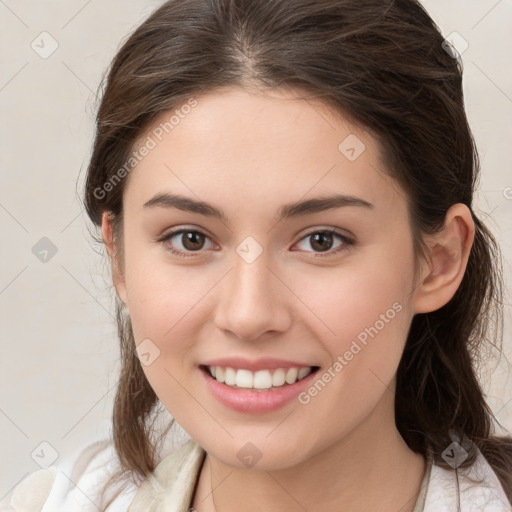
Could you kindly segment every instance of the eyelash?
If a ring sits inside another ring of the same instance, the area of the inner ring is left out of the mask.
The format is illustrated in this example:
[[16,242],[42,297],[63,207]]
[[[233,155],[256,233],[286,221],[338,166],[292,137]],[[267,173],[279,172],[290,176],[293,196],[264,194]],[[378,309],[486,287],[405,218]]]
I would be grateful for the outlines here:
[[[326,253],[314,253],[314,257],[329,257],[337,254],[347,249],[351,246],[355,245],[355,242],[351,239],[340,233],[335,230],[329,229],[322,229],[320,230],[312,231],[303,236],[299,242],[315,234],[333,234],[340,238],[343,243],[341,246],[334,250]],[[194,251],[189,253],[178,250],[166,243],[177,235],[185,233],[198,233],[208,238],[206,234],[201,231],[194,229],[181,228],[170,232],[157,241],[161,243],[172,253],[181,257],[193,257],[202,251]]]

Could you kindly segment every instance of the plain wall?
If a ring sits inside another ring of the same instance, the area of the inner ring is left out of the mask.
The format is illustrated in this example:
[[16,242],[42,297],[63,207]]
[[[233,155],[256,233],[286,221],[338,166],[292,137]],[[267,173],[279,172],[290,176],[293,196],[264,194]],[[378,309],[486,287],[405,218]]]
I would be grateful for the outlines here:
[[[39,466],[36,460],[52,457],[53,449],[63,459],[89,442],[107,435],[118,370],[118,352],[110,278],[106,261],[91,237],[90,226],[78,200],[94,133],[95,92],[105,70],[122,41],[161,2],[112,0],[98,1],[12,0],[0,3],[2,72],[0,76],[1,150],[0,222],[2,237],[0,256],[1,374],[0,407],[0,500],[14,485]],[[482,175],[476,210],[499,239],[505,260],[506,296],[504,348],[509,360],[512,351],[510,294],[512,241],[512,141],[512,79],[510,49],[512,45],[512,3],[504,0],[430,0],[423,2],[446,36],[456,31],[470,44],[463,55],[467,112],[481,156]],[[504,357],[499,364],[494,360],[482,373],[482,381],[494,411],[506,429],[512,426],[512,391],[508,362]],[[40,56],[51,50],[55,40],[59,47],[47,59]],[[40,260],[41,250],[49,250],[46,263]]]

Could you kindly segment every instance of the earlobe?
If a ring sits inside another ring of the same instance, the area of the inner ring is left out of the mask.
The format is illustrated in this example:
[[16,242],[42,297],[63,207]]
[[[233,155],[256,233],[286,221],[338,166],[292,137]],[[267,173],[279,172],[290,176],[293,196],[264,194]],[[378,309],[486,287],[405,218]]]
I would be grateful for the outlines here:
[[126,294],[126,289],[124,279],[121,271],[118,266],[118,261],[113,236],[112,223],[109,212],[103,212],[102,219],[102,236],[110,261],[112,272],[112,280],[118,296],[125,305],[127,314],[129,312]]
[[450,301],[455,294],[461,283],[465,272],[474,238],[475,228],[471,213],[468,207],[462,203],[458,203],[450,208],[446,214],[445,225],[441,232],[434,235],[427,241],[429,248],[429,264],[424,273],[421,281],[415,292],[414,313],[426,313],[439,309]]

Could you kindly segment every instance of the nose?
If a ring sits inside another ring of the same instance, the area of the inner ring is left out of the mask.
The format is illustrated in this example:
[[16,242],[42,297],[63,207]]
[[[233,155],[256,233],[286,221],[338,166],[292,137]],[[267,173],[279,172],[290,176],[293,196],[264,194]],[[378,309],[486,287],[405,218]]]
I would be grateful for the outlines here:
[[271,262],[264,251],[255,261],[249,263],[237,254],[234,259],[234,264],[219,291],[219,300],[215,312],[215,323],[219,329],[229,332],[241,340],[252,341],[262,338],[268,338],[267,334],[274,336],[279,332],[283,332],[289,327],[292,318],[291,309],[292,305],[290,298],[294,296],[286,287],[286,277],[277,270],[270,267]]

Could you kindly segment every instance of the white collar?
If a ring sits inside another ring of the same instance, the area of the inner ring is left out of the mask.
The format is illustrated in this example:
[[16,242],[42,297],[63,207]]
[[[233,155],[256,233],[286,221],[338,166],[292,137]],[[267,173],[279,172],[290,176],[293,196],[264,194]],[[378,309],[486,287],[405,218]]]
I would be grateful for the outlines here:
[[[479,450],[475,462],[468,468],[448,470],[433,464],[430,473],[423,512],[458,512],[458,497],[460,493],[460,512],[512,512],[509,502],[496,474]],[[154,471],[152,476],[143,483],[130,507],[128,512],[142,512],[156,506],[150,510],[170,510],[178,512],[188,512],[194,487],[190,482],[196,482],[198,473],[203,463],[205,452],[194,440],[190,439],[180,449],[163,459]],[[477,480],[476,484],[470,480]]]
[[460,512],[512,512],[512,507],[496,474],[483,455],[477,448],[477,457],[474,463],[469,467],[448,470],[434,464],[432,467],[427,492],[425,504],[423,512],[458,512],[458,496],[460,496]]
[[[430,466],[430,472],[428,476],[424,508],[419,512],[512,512],[512,508],[496,474],[481,452],[477,450],[477,457],[471,467],[455,470],[448,470],[434,464]],[[109,511],[147,512],[148,510],[157,511],[188,512],[194,489],[206,452],[193,439],[189,439],[186,443],[162,459],[151,476],[138,487],[135,486],[124,494]],[[65,508],[58,507],[58,510],[90,510],[83,504],[84,498],[81,494],[85,491],[92,496],[93,487],[103,480],[106,467],[115,455],[112,448],[109,444],[98,456],[97,464],[86,475],[92,482],[86,482],[87,478],[79,481],[80,493],[72,493],[68,496],[64,491],[69,484],[69,477],[54,467],[44,470],[36,471],[17,486],[10,501],[11,508],[2,500],[0,510],[31,512],[52,512],[57,510],[56,503],[62,503],[62,499],[69,499]],[[78,497],[82,497],[82,506],[78,507],[73,506]],[[54,497],[48,500],[49,493]]]

